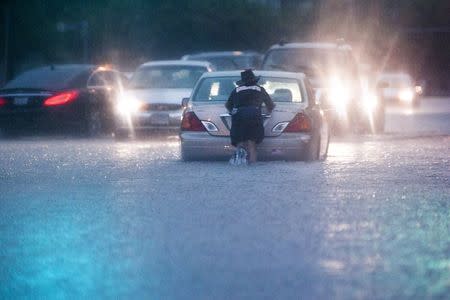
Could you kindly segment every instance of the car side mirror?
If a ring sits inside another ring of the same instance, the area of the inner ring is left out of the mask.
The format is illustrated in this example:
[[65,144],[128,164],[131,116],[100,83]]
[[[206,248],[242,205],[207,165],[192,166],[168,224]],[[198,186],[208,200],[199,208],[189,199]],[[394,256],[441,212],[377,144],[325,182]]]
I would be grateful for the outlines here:
[[183,98],[181,104],[183,108],[186,108],[188,105],[190,98]]

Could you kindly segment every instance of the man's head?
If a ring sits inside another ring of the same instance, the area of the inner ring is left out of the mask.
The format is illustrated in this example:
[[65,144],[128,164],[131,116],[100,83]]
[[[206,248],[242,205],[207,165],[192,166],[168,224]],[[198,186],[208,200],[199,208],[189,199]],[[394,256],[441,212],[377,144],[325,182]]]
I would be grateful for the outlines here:
[[260,77],[261,76],[255,76],[255,75],[251,69],[248,69],[241,72],[241,80],[240,80],[236,83],[239,85],[248,85],[255,84],[259,81]]

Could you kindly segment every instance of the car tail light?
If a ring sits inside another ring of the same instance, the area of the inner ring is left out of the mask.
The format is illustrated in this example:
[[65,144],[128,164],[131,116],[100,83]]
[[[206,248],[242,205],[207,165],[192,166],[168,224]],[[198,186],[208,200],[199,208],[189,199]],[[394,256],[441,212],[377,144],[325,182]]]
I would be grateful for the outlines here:
[[285,132],[310,132],[312,128],[311,121],[309,117],[303,113],[298,113],[289,123],[289,124],[284,131]]
[[185,112],[181,123],[181,130],[186,131],[206,131],[205,127],[195,114],[194,112]]
[[43,104],[45,106],[54,106],[63,105],[71,102],[76,99],[79,95],[79,91],[68,91],[58,94],[57,94],[45,100]]
[[0,97],[0,107],[6,105],[7,103],[6,99]]

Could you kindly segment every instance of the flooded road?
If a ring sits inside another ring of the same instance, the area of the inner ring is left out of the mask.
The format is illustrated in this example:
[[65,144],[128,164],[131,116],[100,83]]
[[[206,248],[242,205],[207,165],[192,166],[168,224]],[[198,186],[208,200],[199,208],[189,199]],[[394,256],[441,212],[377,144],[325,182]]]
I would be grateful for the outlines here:
[[0,141],[0,298],[137,298],[160,299],[348,299],[448,298],[450,292],[450,99],[425,99],[420,109],[390,108],[386,117],[387,134],[372,136],[353,136],[334,138],[330,146],[328,159],[323,162],[262,162],[248,168],[233,167],[224,162],[181,162],[177,137],[120,142],[105,138],[94,140],[53,137],[27,137]]

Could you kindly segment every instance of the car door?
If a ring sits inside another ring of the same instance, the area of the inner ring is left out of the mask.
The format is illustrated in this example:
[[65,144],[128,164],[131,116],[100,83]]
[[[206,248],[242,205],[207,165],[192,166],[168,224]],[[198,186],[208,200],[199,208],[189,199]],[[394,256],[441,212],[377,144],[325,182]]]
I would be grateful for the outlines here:
[[98,71],[94,71],[87,81],[87,88],[91,96],[91,103],[94,102],[96,107],[101,110],[103,120],[105,121],[104,125],[108,128],[112,126],[114,117],[114,110],[116,102],[117,97],[120,89],[120,80],[118,72],[111,70],[102,70]]

